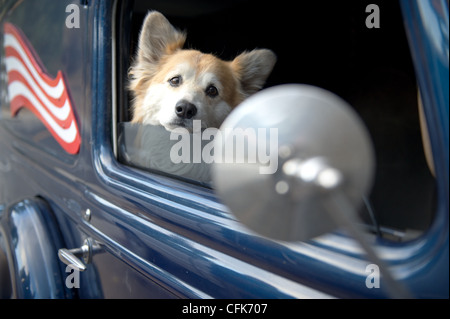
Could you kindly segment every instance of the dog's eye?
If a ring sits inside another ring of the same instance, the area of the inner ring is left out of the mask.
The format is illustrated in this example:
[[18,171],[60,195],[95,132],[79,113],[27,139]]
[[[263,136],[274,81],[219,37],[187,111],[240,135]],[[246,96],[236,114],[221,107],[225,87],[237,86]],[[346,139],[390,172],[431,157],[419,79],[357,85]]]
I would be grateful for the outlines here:
[[215,86],[211,85],[209,86],[208,86],[205,92],[209,97],[216,97],[218,94],[218,90]]
[[181,83],[181,76],[176,76],[172,78],[168,81],[171,86],[176,87],[180,85]]

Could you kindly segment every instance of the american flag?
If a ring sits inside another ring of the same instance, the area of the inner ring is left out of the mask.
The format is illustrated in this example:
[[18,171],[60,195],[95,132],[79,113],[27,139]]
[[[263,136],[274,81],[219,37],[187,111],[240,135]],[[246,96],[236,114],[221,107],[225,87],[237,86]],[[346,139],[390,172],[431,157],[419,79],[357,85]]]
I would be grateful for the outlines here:
[[75,154],[79,151],[81,140],[77,124],[73,110],[73,104],[70,98],[67,85],[62,72],[58,72],[55,78],[50,77],[42,64],[30,43],[21,31],[13,25],[9,23],[4,23],[4,32],[5,62],[8,76],[8,90],[11,112],[14,117],[20,109],[24,107],[32,111],[43,123],[63,148],[70,154]]

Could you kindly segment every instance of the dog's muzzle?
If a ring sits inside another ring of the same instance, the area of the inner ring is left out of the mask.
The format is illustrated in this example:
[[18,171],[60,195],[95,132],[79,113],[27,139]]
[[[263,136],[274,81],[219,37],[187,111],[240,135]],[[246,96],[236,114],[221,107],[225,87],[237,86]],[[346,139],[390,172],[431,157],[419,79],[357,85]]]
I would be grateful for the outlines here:
[[197,109],[195,105],[185,100],[181,100],[176,104],[175,108],[175,112],[177,116],[183,119],[190,119],[194,117],[197,113]]

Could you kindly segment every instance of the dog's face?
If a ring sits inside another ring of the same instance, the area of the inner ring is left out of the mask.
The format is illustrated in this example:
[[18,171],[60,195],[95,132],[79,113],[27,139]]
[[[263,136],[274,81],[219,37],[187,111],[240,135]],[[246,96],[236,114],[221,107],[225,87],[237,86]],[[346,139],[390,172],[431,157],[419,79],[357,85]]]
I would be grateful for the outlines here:
[[201,120],[202,127],[218,127],[236,104],[240,98],[235,74],[229,64],[211,55],[204,54],[194,50],[179,50],[173,54],[163,57],[159,64],[158,71],[149,82],[146,89],[142,104],[136,104],[135,113],[136,118],[142,115],[142,123],[159,124],[170,130],[180,127],[192,128],[192,121],[196,119]]
[[230,111],[248,96],[261,88],[272,69],[276,60],[275,55],[269,50],[254,50],[248,53],[241,54],[232,61],[224,61],[210,54],[205,54],[195,50],[181,50],[185,40],[185,35],[176,30],[167,20],[164,16],[157,12],[150,12],[145,19],[140,35],[138,51],[135,63],[130,70],[131,79],[130,88],[134,94],[132,122],[164,126],[168,130],[172,130],[178,127],[183,127],[192,130],[193,120],[201,120],[202,128],[211,127],[219,127]]

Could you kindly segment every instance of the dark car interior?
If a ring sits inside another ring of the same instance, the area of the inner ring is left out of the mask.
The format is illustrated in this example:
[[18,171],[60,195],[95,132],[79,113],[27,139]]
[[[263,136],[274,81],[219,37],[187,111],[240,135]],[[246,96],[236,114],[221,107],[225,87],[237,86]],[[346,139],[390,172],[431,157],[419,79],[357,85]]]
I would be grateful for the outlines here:
[[415,237],[427,229],[432,222],[435,209],[435,181],[426,161],[423,147],[418,107],[418,95],[414,69],[403,24],[399,2],[390,0],[378,1],[380,12],[380,28],[367,28],[365,21],[368,15],[366,8],[370,1],[290,1],[264,2],[251,0],[213,1],[200,0],[192,1],[147,1],[138,0],[122,2],[118,7],[116,33],[117,43],[116,61],[117,69],[117,123],[130,121],[129,98],[127,91],[127,71],[135,53],[140,27],[148,10],[157,10],[164,14],[172,24],[179,29],[187,31],[187,40],[185,47],[213,53],[226,60],[230,60],[243,51],[258,48],[269,48],[276,53],[278,61],[265,87],[288,83],[305,83],[324,88],[338,95],[352,105],[368,127],[375,147],[377,165],[374,187],[366,202],[366,208],[361,213],[369,228],[380,236],[401,242]]

